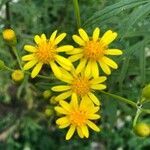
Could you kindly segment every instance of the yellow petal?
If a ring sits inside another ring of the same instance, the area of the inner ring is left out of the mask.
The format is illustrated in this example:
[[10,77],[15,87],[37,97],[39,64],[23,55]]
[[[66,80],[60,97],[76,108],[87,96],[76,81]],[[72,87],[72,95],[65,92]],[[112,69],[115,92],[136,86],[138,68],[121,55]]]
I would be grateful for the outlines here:
[[91,63],[91,67],[92,71],[91,69],[92,75],[95,79],[96,78],[99,76],[99,71],[98,66],[96,61],[92,61]]
[[33,53],[37,51],[37,48],[31,45],[25,45],[24,48],[26,51],[31,52]]
[[83,54],[76,54],[74,55],[73,55],[67,58],[72,62],[74,62],[78,60],[83,57]]
[[28,54],[30,55],[26,55],[22,57],[22,61],[29,61],[35,59],[35,56],[32,54]]
[[71,105],[72,105],[74,109],[78,109],[78,103],[77,94],[75,93],[73,93],[71,97]]
[[80,108],[81,110],[85,110],[89,111],[89,108],[92,107],[93,109],[94,104],[93,103],[87,95],[83,97],[82,98],[82,99],[80,103]]
[[80,45],[83,46],[85,45],[85,43],[79,36],[75,35],[72,36],[72,37],[75,42]]
[[75,127],[74,125],[71,125],[66,135],[66,140],[68,140],[72,137],[74,133],[76,128]]
[[83,49],[81,48],[75,48],[72,50],[67,52],[68,55],[78,54],[83,52]]
[[93,37],[93,41],[97,41],[99,39],[100,29],[98,27],[96,28],[95,29],[92,36]]
[[103,57],[102,60],[102,62],[103,60],[105,64],[106,62],[106,64],[114,69],[117,69],[118,67],[118,65],[112,60],[107,57]]
[[102,42],[107,45],[111,43],[117,36],[117,33],[115,32],[110,31],[112,30],[108,30],[108,31],[104,33],[103,37],[101,39]]
[[63,108],[58,106],[57,106],[53,109],[56,109],[54,110],[61,114],[66,114],[70,113]]
[[90,114],[89,116],[88,114],[88,119],[92,120],[96,120],[100,118],[100,115],[96,114]]
[[95,78],[90,81],[91,84],[96,84],[104,82],[107,78],[108,77],[102,76],[101,77]]
[[65,91],[71,89],[71,87],[69,86],[61,85],[59,86],[55,86],[50,89],[57,92]]
[[65,46],[61,46],[56,49],[57,52],[65,52],[72,51],[73,50],[73,46],[71,45],[63,45]]
[[68,71],[72,70],[70,69],[72,68],[64,64],[57,60],[56,60],[59,65],[66,70]]
[[91,88],[97,90],[101,90],[106,89],[106,85],[102,84],[97,84],[95,85],[91,85]]
[[107,49],[105,52],[106,55],[122,55],[123,53],[121,50],[117,49]]
[[31,76],[33,79],[36,75],[37,77],[37,75],[40,71],[42,67],[43,63],[41,62],[39,62],[34,68],[32,71]]
[[28,70],[34,66],[37,62],[37,60],[32,60],[28,62],[24,65],[23,69],[25,70]]
[[56,38],[54,42],[56,46],[58,44],[65,38],[66,34],[67,33],[63,33],[61,34]]
[[56,120],[56,124],[61,125],[68,123],[69,123],[69,118],[67,117],[62,117]]
[[41,39],[39,35],[35,35],[34,40],[36,43],[37,44],[39,44],[41,41]]
[[62,99],[59,103],[65,110],[70,111],[71,109],[71,105],[65,101],[63,100]]
[[42,34],[41,37],[42,40],[46,42],[47,40],[46,35],[44,34]]
[[80,138],[83,138],[84,136],[80,127],[77,127],[77,132]]
[[65,92],[57,96],[56,96],[55,100],[58,101],[63,100],[69,97],[69,95],[70,97],[72,93],[70,92],[72,91],[68,91],[66,92]]
[[72,65],[73,66],[71,62],[71,61],[66,58],[63,57],[59,55],[56,55],[56,60],[57,60],[63,64],[69,66],[71,70]]
[[81,37],[84,41],[89,41],[89,38],[86,32],[81,28],[78,30]]
[[92,68],[91,61],[89,60],[85,69],[84,74],[86,77],[90,77],[91,75]]
[[100,128],[92,122],[88,120],[87,121],[87,125],[92,129],[97,132],[100,132]]
[[66,123],[62,125],[59,125],[59,128],[62,129],[67,127],[71,124],[70,123]]
[[61,78],[62,76],[62,74],[60,68],[54,63],[56,62],[51,61],[50,64],[52,70],[54,74],[57,78]]
[[104,62],[100,61],[99,62],[101,68],[104,72],[105,73],[108,75],[112,74],[111,73],[111,71],[109,67],[108,68],[108,64],[107,66]]
[[82,127],[81,125],[81,129],[83,134],[87,139],[89,136],[89,131],[86,125],[83,125]]
[[87,61],[88,60],[84,58],[80,60],[79,64],[76,69],[76,72],[77,74],[81,72],[85,67]]
[[55,39],[57,32],[57,30],[56,30],[51,34],[50,39],[50,40],[52,43]]
[[93,93],[89,92],[88,95],[93,102],[95,104],[99,106],[100,105],[100,101],[98,99]]

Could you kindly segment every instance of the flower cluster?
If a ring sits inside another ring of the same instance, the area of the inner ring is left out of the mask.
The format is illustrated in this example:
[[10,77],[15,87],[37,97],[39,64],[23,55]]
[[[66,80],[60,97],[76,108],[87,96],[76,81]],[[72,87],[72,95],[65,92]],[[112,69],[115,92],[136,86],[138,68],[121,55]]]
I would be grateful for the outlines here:
[[[57,36],[56,37],[57,31],[53,32],[49,39],[43,33],[41,36],[37,35],[34,37],[35,45],[25,45],[24,49],[30,53],[30,54],[23,56],[22,60],[27,62],[22,69],[27,70],[33,68],[31,75],[32,79],[37,76],[42,68],[43,65],[49,65],[56,78],[62,81],[62,85],[52,87],[52,91],[61,93],[54,98],[60,104],[54,108],[61,116],[56,122],[59,128],[63,128],[70,127],[66,135],[66,140],[69,140],[73,135],[76,130],[80,138],[89,137],[89,127],[98,133],[101,129],[94,122],[101,117],[98,112],[100,108],[100,101],[97,97],[95,93],[96,90],[104,90],[107,86],[102,82],[106,81],[107,77],[103,75],[100,76],[100,69],[107,75],[111,75],[111,69],[118,69],[118,64],[107,56],[111,55],[121,55],[122,51],[118,49],[111,49],[107,46],[117,37],[117,33],[109,30],[100,38],[100,29],[96,28],[94,31],[92,36],[90,38],[88,35],[83,29],[79,29],[79,35],[73,35],[72,38],[79,46],[75,48],[71,45],[67,45],[59,46],[60,42],[65,38],[66,34],[67,33],[63,33]],[[62,52],[70,56],[67,58],[59,54]],[[78,60],[76,67],[72,64]]]

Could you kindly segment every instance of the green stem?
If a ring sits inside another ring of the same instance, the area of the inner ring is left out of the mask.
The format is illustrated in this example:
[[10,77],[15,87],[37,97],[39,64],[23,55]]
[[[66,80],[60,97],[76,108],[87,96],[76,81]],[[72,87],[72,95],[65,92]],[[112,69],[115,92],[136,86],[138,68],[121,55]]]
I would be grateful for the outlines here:
[[23,70],[23,69],[20,58],[17,51],[16,47],[12,46],[12,49],[17,59],[20,69]]
[[[54,76],[46,77],[48,76],[38,75],[36,76],[42,79],[46,79],[50,80],[55,79]],[[5,69],[11,72],[15,71],[15,70],[10,68],[6,66],[5,65]],[[24,71],[24,73],[30,75],[31,73],[30,72]]]
[[77,23],[77,27],[80,28],[81,26],[81,22],[80,13],[78,0],[73,0],[74,10]]
[[133,121],[133,127],[136,125],[137,121],[137,120],[139,117],[141,113],[142,112],[140,107],[138,107],[135,117]]
[[136,107],[136,103],[130,100],[117,95],[106,92],[103,91],[99,91],[104,94],[112,97],[120,101],[128,104],[134,107]]
[[[132,106],[137,109],[137,104],[131,100],[127,99],[117,95],[106,92],[102,91],[99,91],[102,93],[111,97],[115,98],[115,99],[128,104]],[[150,109],[145,109],[141,108],[140,111],[141,109],[141,113],[145,113],[150,114]]]

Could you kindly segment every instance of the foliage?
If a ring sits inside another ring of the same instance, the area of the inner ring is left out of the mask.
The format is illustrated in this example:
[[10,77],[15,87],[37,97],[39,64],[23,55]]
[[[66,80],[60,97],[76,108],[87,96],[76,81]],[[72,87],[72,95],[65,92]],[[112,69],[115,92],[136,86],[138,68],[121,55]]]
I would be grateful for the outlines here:
[[[102,106],[101,110],[102,116],[101,123],[103,130],[99,133],[93,133],[89,139],[83,140],[76,137],[70,141],[65,141],[64,138],[65,131],[60,130],[56,128],[55,121],[57,114],[55,113],[48,118],[44,113],[45,109],[49,108],[53,110],[55,104],[51,101],[44,99],[42,95],[44,91],[49,89],[54,85],[59,84],[59,81],[54,82],[51,78],[47,83],[47,79],[38,78],[31,80],[27,75],[21,85],[18,85],[13,82],[11,78],[11,71],[6,71],[0,70],[0,149],[5,149],[12,150],[21,149],[25,150],[32,149],[58,149],[62,150],[69,149],[79,149],[83,150],[96,149],[110,149],[141,150],[147,150],[150,146],[150,142],[149,138],[141,138],[136,136],[132,130],[132,123],[136,113],[136,109],[129,105],[116,101],[116,97],[110,97],[100,92],[96,94],[101,100]],[[150,83],[150,69],[149,65],[150,59],[150,16],[150,0],[79,0],[81,19],[81,26],[89,32],[87,33],[91,33],[95,27],[100,27],[102,32],[111,29],[118,32],[118,41],[111,45],[117,47],[123,50],[124,54],[120,57],[116,59],[120,66],[107,80],[108,92],[116,94],[129,99],[136,103],[141,97],[142,88],[147,84]],[[16,31],[18,42],[17,48],[20,57],[24,55],[23,47],[25,43],[32,43],[31,40],[33,35],[45,33],[49,36],[56,28],[60,31],[64,31],[68,33],[67,42],[73,43],[71,36],[72,34],[77,32],[76,19],[75,21],[73,2],[66,0],[0,0],[0,33],[2,33],[3,29],[10,26]],[[0,59],[10,68],[18,69],[17,61],[11,50],[3,40],[2,38],[2,34],[0,34]],[[149,114],[144,113],[139,118],[150,125],[150,119]],[[144,109],[150,109],[150,103],[146,102],[143,106]],[[47,76],[49,72],[47,67],[45,67],[42,73]],[[52,94],[51,99],[56,95]],[[9,11],[5,9],[9,6]]]

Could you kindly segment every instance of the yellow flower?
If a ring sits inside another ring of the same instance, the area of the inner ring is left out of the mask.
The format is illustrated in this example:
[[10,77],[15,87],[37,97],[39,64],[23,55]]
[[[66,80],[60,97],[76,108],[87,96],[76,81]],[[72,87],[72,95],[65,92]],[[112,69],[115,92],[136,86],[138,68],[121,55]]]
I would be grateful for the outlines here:
[[66,115],[56,120],[56,124],[62,129],[70,126],[70,127],[66,135],[66,140],[69,140],[73,135],[76,129],[80,138],[84,138],[84,137],[88,138],[89,136],[89,131],[88,127],[89,127],[95,131],[98,132],[100,131],[100,128],[92,122],[92,120],[96,120],[100,118],[100,115],[96,114],[97,111],[98,113],[99,108],[98,106],[94,106],[94,105],[91,100],[88,99],[88,97],[83,97],[79,105],[77,97],[73,96],[72,96],[70,104],[64,101],[60,101],[60,106],[56,106],[55,109],[59,114],[61,114]]
[[16,37],[15,32],[11,29],[5,29],[2,34],[3,34],[3,36],[4,40],[9,41],[11,41],[15,39]]
[[78,30],[80,36],[76,35],[73,35],[73,40],[80,46],[79,48],[75,48],[71,51],[66,54],[68,54],[73,55],[68,58],[73,62],[74,62],[80,59],[80,61],[77,67],[77,72],[79,72],[83,70],[85,67],[85,70],[86,74],[90,74],[94,77],[98,77],[99,76],[99,72],[98,63],[101,68],[107,75],[111,74],[111,72],[110,67],[114,69],[118,69],[118,65],[111,59],[106,56],[109,55],[121,55],[122,53],[122,51],[118,49],[109,49],[108,46],[117,36],[117,33],[110,30],[107,31],[101,38],[99,37],[100,31],[100,29],[99,28],[95,28],[92,37],[88,37],[87,33],[82,29],[81,28]]
[[74,71],[73,71],[70,73],[63,69],[61,69],[61,70],[63,74],[60,80],[67,83],[67,85],[61,85],[52,87],[52,90],[56,92],[64,92],[54,98],[56,101],[63,100],[71,96],[71,95],[75,95],[75,97],[80,96],[78,97],[88,96],[96,105],[100,105],[100,102],[97,97],[93,94],[94,90],[102,90],[106,88],[106,85],[102,84],[107,78],[104,76],[99,77],[95,78],[91,78],[90,76],[87,76],[85,72],[80,73],[78,74]]
[[13,73],[11,75],[13,81],[18,82],[22,81],[24,78],[24,73],[20,70],[17,70],[13,71]]
[[65,52],[69,51],[73,49],[73,46],[69,45],[64,45],[59,47],[58,44],[65,38],[66,34],[67,33],[63,33],[56,37],[57,31],[57,30],[53,32],[49,39],[46,38],[45,34],[40,35],[42,36],[36,35],[34,38],[34,40],[36,44],[35,46],[30,45],[26,45],[25,44],[24,49],[33,54],[26,55],[22,57],[22,60],[25,61],[29,61],[24,66],[24,70],[28,70],[34,66],[35,66],[33,70],[32,69],[31,77],[34,78],[40,71],[43,65],[44,64],[49,64],[56,77],[62,78],[61,77],[62,74],[59,67],[57,64],[61,65],[64,68],[68,70],[69,70],[72,68],[72,64],[69,60],[58,54],[60,52]]

